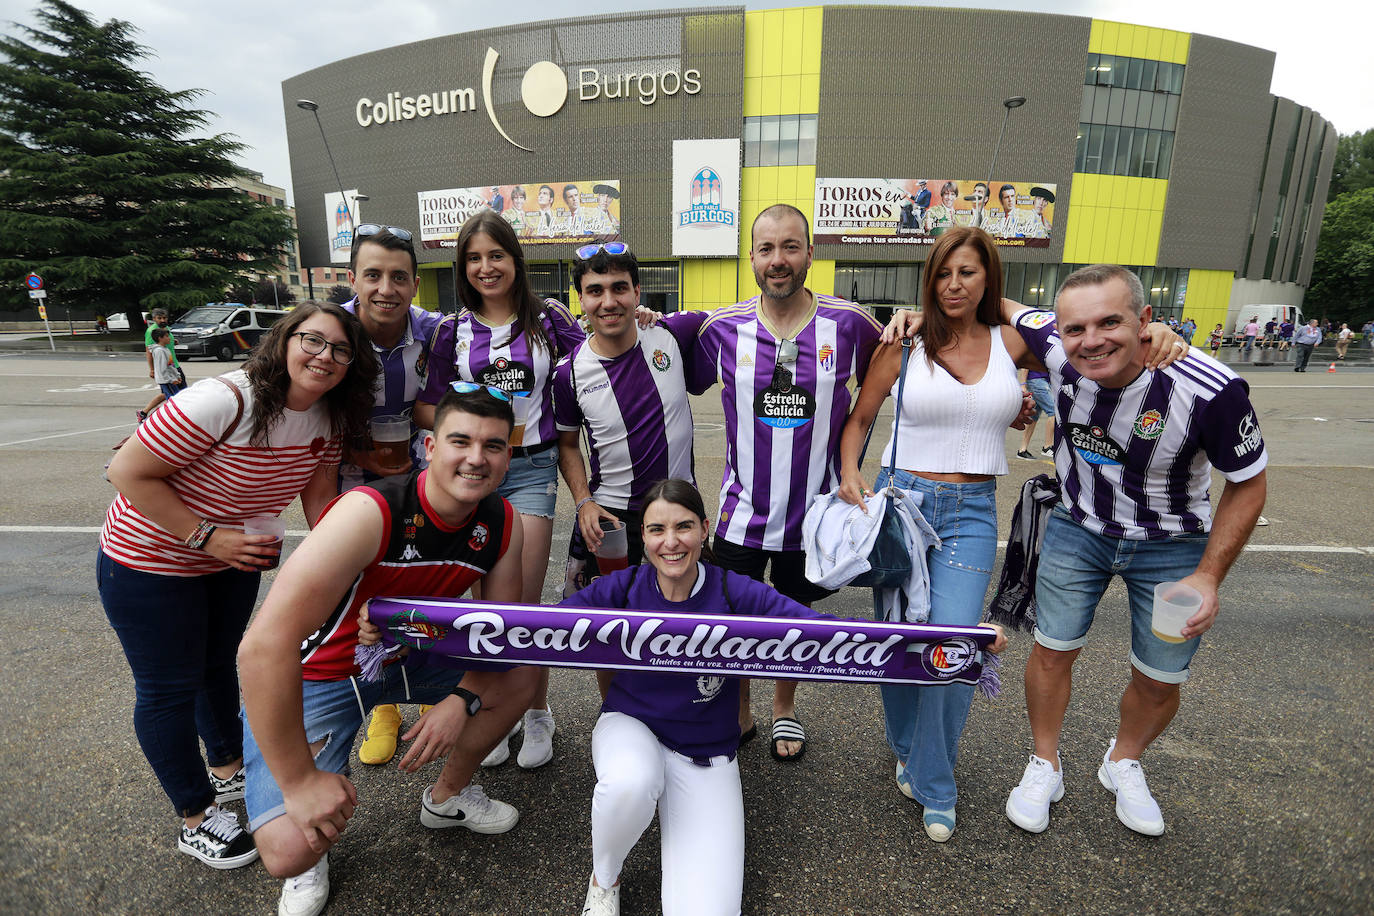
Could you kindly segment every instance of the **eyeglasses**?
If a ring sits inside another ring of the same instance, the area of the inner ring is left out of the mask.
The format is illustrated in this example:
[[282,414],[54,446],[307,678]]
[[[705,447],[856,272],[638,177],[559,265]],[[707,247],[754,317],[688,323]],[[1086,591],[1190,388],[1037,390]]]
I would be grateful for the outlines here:
[[796,339],[781,339],[778,343],[777,353],[775,361],[775,365],[796,364],[799,357],[799,348]]
[[502,389],[466,381],[452,381],[449,386],[457,394],[467,394],[481,390],[485,391],[490,395],[500,400],[510,402],[511,398],[509,394]]
[[333,361],[341,365],[348,365],[353,361],[354,357],[353,347],[348,344],[333,343],[316,334],[308,332],[295,332],[291,336],[300,339],[300,347],[306,354],[314,356],[322,354],[327,346],[330,350]]
[[629,246],[625,243],[617,241],[591,244],[576,249],[575,254],[578,260],[587,260],[594,256],[600,251],[604,250],[607,254],[615,256],[629,253]]
[[369,223],[360,225],[355,228],[354,237],[360,239],[386,231],[402,241],[408,242],[412,241],[413,235],[407,230],[402,228]]

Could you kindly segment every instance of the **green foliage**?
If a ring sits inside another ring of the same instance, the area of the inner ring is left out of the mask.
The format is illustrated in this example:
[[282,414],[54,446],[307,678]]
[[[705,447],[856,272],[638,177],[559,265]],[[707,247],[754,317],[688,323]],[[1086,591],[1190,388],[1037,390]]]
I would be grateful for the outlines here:
[[0,37],[0,309],[27,305],[21,277],[31,270],[42,274],[53,294],[105,310],[132,312],[159,306],[175,310],[218,299],[236,275],[272,269],[293,233],[286,211],[254,200],[226,183],[243,172],[231,159],[243,146],[227,135],[199,136],[209,114],[192,106],[200,90],[167,91],[134,65],[149,52],[135,41],[135,27],[118,19],[99,24],[85,12],[61,0],[43,0],[36,12],[37,24]]
[[343,304],[348,302],[354,295],[353,290],[347,285],[338,284],[331,287],[327,294],[327,300],[337,304]]
[[1340,195],[1328,203],[1324,215],[1321,233],[1316,248],[1311,282],[1304,305],[1304,314],[1313,317],[1326,316],[1337,322],[1344,321],[1357,328],[1374,316],[1374,186]]
[[1374,187],[1374,130],[1339,136],[1329,191],[1330,198],[1334,198],[1349,192]]

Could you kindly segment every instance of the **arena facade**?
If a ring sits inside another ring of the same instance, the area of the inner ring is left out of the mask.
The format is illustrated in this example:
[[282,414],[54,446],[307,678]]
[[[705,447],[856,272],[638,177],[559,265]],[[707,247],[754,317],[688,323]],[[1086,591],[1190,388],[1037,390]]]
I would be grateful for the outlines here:
[[999,237],[1010,297],[1048,305],[1060,280],[1077,266],[1106,260],[1138,271],[1157,314],[1192,317],[1203,330],[1250,303],[1300,304],[1310,275],[1337,139],[1334,126],[1312,110],[1269,93],[1274,52],[1202,35],[1079,17],[945,8],[834,6],[755,11],[726,7],[567,19],[433,38],[349,58],[285,80],[283,89],[303,266],[346,262],[353,220],[418,230],[421,306],[452,310],[456,227],[476,208],[495,206],[518,228],[537,290],[578,306],[569,286],[570,258],[583,243],[620,237],[640,256],[645,304],[661,309],[716,308],[757,294],[747,256],[752,218],[773,202],[790,202],[812,217],[816,243],[809,287],[875,305],[914,302],[928,245],[948,225],[979,224]]

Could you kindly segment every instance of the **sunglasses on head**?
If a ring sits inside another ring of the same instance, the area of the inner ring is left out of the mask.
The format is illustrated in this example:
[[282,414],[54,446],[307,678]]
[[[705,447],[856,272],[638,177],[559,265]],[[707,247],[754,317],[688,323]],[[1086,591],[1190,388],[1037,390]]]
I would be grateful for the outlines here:
[[365,238],[386,231],[402,241],[408,242],[412,241],[412,234],[407,230],[402,228],[369,223],[357,226],[355,230],[355,238]]
[[594,256],[600,251],[604,250],[608,254],[614,256],[625,254],[629,252],[629,246],[625,243],[617,241],[591,244],[576,249],[575,254],[579,260],[587,260]]
[[466,381],[455,381],[450,383],[451,390],[459,394],[466,394],[482,390],[486,391],[491,396],[510,403],[511,398],[510,394],[502,389]]

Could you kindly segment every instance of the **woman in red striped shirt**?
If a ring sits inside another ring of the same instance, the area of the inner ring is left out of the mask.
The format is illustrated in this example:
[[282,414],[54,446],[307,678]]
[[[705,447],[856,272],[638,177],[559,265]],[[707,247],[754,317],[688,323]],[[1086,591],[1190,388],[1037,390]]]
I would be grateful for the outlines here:
[[[276,517],[299,494],[307,520],[312,523],[335,494],[342,437],[365,433],[379,363],[357,319],[336,305],[306,303],[278,322],[256,347],[241,370],[198,382],[147,419],[114,458],[107,475],[119,492],[108,511],[100,540],[98,575],[101,600],[132,669],[136,692],[134,724],[140,746],[183,821],[178,849],[217,869],[240,867],[258,858],[252,839],[219,803],[243,797],[242,742],[235,654],[256,601],[261,570],[275,566],[281,547],[271,535],[245,535],[244,521],[259,516]],[[210,771],[200,755],[199,739],[205,742]]]

